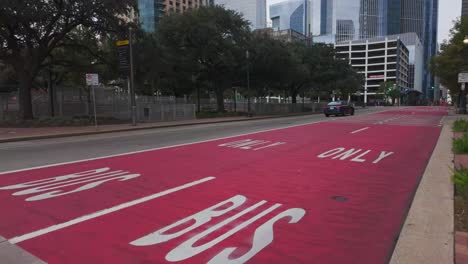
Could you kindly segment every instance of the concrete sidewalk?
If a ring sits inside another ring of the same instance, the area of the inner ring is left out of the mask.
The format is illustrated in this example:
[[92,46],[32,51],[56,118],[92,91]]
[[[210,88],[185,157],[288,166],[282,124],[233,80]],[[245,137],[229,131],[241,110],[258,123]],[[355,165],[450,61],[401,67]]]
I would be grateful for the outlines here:
[[453,156],[451,148],[452,144],[452,125],[456,117],[452,116],[447,118],[439,139],[424,174],[416,193],[409,212],[400,235],[390,263],[395,264],[454,264],[454,192],[452,180]]
[[250,121],[255,120],[278,118],[301,116],[314,115],[321,114],[319,113],[301,113],[299,114],[276,115],[249,117],[234,117],[212,118],[178,121],[161,122],[153,123],[140,123],[135,126],[128,124],[104,125],[98,126],[97,130],[94,126],[79,126],[57,127],[30,127],[26,128],[16,127],[0,127],[0,143],[30,140],[77,136],[118,132],[122,132],[149,129],[173,127],[208,124],[232,122]]
[[17,246],[10,243],[4,238],[0,236],[0,263],[3,264],[46,264],[46,263],[24,250]]

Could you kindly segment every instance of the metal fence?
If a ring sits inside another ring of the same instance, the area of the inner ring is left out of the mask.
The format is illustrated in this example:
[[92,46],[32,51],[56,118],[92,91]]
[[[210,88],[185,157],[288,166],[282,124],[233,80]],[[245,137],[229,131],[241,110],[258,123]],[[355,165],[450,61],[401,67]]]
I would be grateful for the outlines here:
[[[179,98],[168,96],[136,96],[137,110],[137,120],[145,122],[150,122],[184,120],[196,119],[197,101],[194,97]],[[94,114],[92,94],[83,89],[72,89],[64,87],[58,87],[54,98],[53,111],[55,116],[64,117],[72,117],[89,116]],[[118,92],[113,89],[106,89],[101,87],[95,90],[96,106],[97,117],[110,117],[123,120],[131,120],[130,94],[123,92]],[[309,100],[298,100],[297,104],[288,103],[276,98],[252,98],[251,105],[251,112],[257,115],[266,115],[308,112],[320,112],[326,103],[316,103]],[[33,114],[37,118],[51,116],[52,111],[50,94],[34,91],[32,96]],[[18,102],[16,92],[7,94],[0,94],[0,120],[12,119],[18,115]],[[229,112],[248,112],[248,101],[242,98],[235,101],[230,99],[224,99],[225,110]],[[200,102],[201,111],[217,111],[216,98],[202,98]]]
[[[196,118],[195,112],[196,108],[194,104],[176,103],[176,101],[166,100],[157,100],[157,98],[142,96],[137,96],[136,102],[137,108],[137,119],[141,122],[149,121],[148,122],[188,120]],[[76,117],[94,115],[93,98],[90,94],[82,90],[67,90],[63,89],[57,91],[54,100],[53,108],[54,116],[65,117]],[[131,110],[130,95],[126,93],[118,93],[110,89],[95,89],[96,107],[96,113],[98,117],[107,117],[125,120],[131,120]],[[51,98],[47,93],[34,92],[32,98],[33,113],[36,118],[52,116]],[[11,93],[7,95],[0,96],[0,120],[12,119],[16,117],[19,109],[18,104],[18,97],[16,93]]]

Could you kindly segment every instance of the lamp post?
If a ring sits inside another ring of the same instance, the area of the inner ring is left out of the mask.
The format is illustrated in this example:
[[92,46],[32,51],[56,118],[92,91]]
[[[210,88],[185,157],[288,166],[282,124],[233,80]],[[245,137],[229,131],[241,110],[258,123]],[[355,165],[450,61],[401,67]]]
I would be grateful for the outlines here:
[[249,60],[250,54],[248,50],[246,51],[247,67],[247,91],[248,109],[248,116],[251,117],[251,113],[250,98],[250,77]]
[[134,73],[133,52],[133,32],[131,26],[129,29],[129,39],[130,59],[130,86],[131,106],[132,126],[136,126],[137,120],[137,110],[135,94],[134,79]]
[[[460,109],[460,114],[466,114],[466,96],[465,89],[466,83],[462,82],[461,84]],[[465,38],[463,42],[465,46],[467,46],[468,44],[468,36],[465,36]],[[464,48],[465,52],[464,52],[465,54],[462,55],[465,55],[466,54],[467,47],[465,47]]]

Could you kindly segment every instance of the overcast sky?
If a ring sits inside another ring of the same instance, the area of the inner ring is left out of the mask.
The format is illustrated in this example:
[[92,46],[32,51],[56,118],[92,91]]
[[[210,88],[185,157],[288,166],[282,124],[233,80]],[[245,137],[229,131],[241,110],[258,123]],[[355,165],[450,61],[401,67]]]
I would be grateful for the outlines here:
[[[457,19],[461,14],[461,0],[439,0],[439,21],[438,40],[440,44],[444,39],[448,39],[449,35],[449,31],[453,25],[453,20]],[[267,0],[267,5],[268,5],[284,1],[285,0]]]

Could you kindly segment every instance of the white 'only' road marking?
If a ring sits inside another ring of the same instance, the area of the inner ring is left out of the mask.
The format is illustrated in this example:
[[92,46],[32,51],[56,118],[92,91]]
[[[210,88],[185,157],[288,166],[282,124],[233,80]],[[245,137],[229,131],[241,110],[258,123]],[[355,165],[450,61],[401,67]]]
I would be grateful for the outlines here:
[[[281,130],[285,130],[290,128],[306,126],[319,123],[324,123],[335,120],[337,119],[325,120],[316,121],[303,124],[293,125],[278,128],[262,130],[258,131],[239,134],[223,137],[216,138],[198,141],[167,146],[147,149],[134,151],[118,154],[108,155],[85,159],[63,162],[56,163],[20,169],[6,171],[0,172],[0,176],[13,173],[33,170],[38,169],[47,168],[64,165],[72,164],[97,160],[101,159],[117,157],[160,150],[174,148],[184,146],[188,146],[202,143],[213,142],[215,141],[244,136],[258,134],[266,132]],[[378,111],[366,113],[360,115],[356,117],[359,117],[388,111],[390,110],[381,110],[383,111]]]

